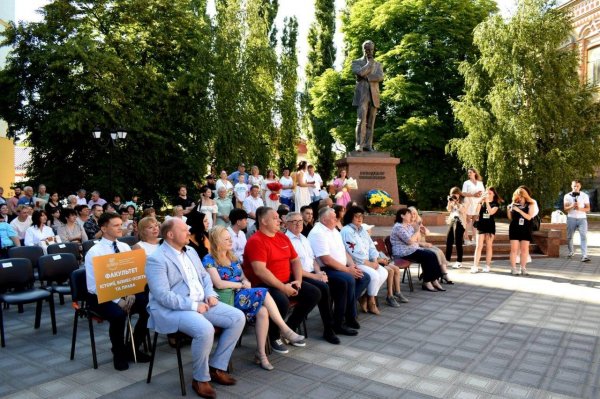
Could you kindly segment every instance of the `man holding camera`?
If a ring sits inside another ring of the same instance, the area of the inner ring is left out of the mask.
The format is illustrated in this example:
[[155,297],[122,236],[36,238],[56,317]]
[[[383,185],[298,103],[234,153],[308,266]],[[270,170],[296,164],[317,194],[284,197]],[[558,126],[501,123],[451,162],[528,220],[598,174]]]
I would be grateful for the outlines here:
[[573,236],[577,229],[580,235],[580,243],[582,255],[581,262],[588,262],[591,260],[587,255],[587,214],[590,210],[590,203],[588,195],[581,191],[581,182],[578,180],[573,180],[571,185],[572,191],[564,196],[564,209],[567,214],[567,222],[568,258],[574,257]]

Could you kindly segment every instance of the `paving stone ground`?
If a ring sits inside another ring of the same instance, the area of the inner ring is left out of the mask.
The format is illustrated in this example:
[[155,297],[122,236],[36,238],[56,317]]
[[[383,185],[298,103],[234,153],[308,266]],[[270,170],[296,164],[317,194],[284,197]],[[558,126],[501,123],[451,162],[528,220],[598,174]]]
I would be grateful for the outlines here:
[[[410,293],[406,284],[401,287],[411,302],[396,309],[384,305],[384,289],[380,294],[380,316],[360,314],[361,327],[358,337],[341,337],[342,345],[330,345],[321,338],[321,323],[317,313],[313,312],[308,320],[309,339],[305,348],[292,348],[287,355],[272,354],[270,358],[276,370],[268,373],[252,363],[255,344],[253,329],[248,329],[233,357],[234,373],[239,383],[230,387],[216,386],[219,398],[528,398],[600,398],[600,232],[592,232],[589,238],[592,263],[581,263],[578,256],[571,260],[565,259],[566,247],[561,247],[561,258],[536,259],[528,268],[531,277],[510,277],[508,261],[494,261],[492,273],[471,275],[468,271],[470,264],[450,274],[456,284],[443,293],[424,292],[417,283],[415,292]],[[46,304],[40,329],[33,330],[34,306],[27,305],[23,314],[17,313],[16,306],[4,311],[6,347],[0,349],[0,398],[177,398],[180,392],[175,352],[160,338],[152,384],[146,384],[147,364],[132,365],[128,371],[118,372],[113,370],[107,324],[95,325],[96,339],[100,368],[93,370],[87,325],[80,323],[75,360],[69,361],[73,314],[67,298],[67,305],[57,305],[58,335],[52,335]],[[196,396],[191,389],[191,350],[187,347],[182,350],[188,396]]]

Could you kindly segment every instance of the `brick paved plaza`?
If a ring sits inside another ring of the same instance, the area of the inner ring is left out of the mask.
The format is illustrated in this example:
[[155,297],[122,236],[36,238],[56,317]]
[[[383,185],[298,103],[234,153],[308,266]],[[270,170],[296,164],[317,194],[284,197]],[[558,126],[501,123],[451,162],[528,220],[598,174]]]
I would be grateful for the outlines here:
[[[577,259],[565,260],[566,246],[561,247],[561,258],[535,259],[528,269],[531,277],[511,277],[507,260],[494,261],[491,274],[470,275],[467,267],[450,273],[456,284],[443,293],[430,293],[419,290],[409,294],[406,283],[402,287],[411,302],[396,310],[381,304],[381,316],[361,315],[362,328],[358,337],[341,337],[343,343],[337,347],[322,340],[319,315],[314,312],[308,320],[309,337],[306,348],[292,348],[288,355],[270,355],[275,371],[266,372],[251,362],[255,345],[253,329],[248,330],[233,357],[234,373],[239,382],[233,387],[216,386],[219,398],[576,398],[600,398],[600,319],[600,232],[590,236],[592,263],[584,264]],[[0,396],[12,398],[175,398],[180,396],[175,351],[160,339],[152,384],[146,384],[147,364],[132,365],[125,373],[113,370],[106,323],[95,327],[100,367],[93,370],[86,322],[80,322],[76,359],[70,362],[69,355],[73,313],[67,298],[66,306],[57,305],[58,335],[52,336],[46,304],[40,330],[33,330],[34,306],[28,305],[22,315],[13,307],[4,314],[8,345],[0,350]],[[183,349],[188,396],[196,396],[191,389],[190,348]]]

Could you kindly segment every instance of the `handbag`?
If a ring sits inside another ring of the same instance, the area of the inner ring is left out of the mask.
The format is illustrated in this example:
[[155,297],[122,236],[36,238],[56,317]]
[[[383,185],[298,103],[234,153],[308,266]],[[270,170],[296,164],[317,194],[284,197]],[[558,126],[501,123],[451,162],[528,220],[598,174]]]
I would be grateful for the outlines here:
[[234,305],[234,300],[235,294],[233,289],[231,288],[225,288],[223,289],[215,289],[215,292],[218,294],[220,303],[221,302],[232,306]]
[[551,213],[551,223],[556,224],[562,223],[566,223],[567,221],[567,216],[561,210],[557,210]]
[[532,231],[539,231],[540,229],[541,223],[541,219],[539,215],[535,215],[531,220],[531,227]]

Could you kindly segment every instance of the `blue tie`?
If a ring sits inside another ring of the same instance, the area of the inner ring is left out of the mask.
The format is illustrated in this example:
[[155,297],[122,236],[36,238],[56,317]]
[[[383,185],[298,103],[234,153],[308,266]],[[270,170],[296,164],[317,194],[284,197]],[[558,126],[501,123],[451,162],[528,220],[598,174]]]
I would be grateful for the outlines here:
[[117,245],[117,243],[115,240],[113,243],[113,248],[115,253],[120,253],[120,251]]

